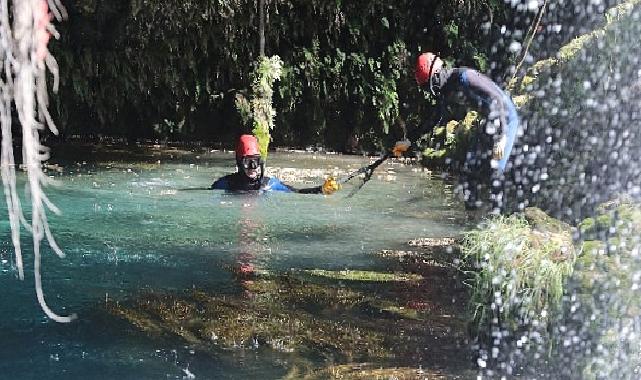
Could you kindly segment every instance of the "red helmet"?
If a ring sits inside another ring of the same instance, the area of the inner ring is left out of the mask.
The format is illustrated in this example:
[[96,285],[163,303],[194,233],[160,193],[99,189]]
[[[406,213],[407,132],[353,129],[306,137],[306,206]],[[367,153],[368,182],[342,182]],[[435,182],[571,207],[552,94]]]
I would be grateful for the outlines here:
[[437,72],[442,68],[443,64],[442,60],[433,53],[429,52],[420,55],[417,60],[415,72],[415,78],[418,85],[422,85],[428,82],[431,76]]
[[241,135],[236,148],[236,158],[239,159],[246,156],[260,155],[260,152],[258,142],[255,136],[244,134],[246,135]]

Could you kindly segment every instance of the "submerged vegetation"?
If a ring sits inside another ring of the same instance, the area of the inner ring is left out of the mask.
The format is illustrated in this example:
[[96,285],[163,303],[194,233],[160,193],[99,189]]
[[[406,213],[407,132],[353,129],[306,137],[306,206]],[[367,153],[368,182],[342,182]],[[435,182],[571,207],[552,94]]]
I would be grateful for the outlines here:
[[[124,319],[152,336],[179,336],[189,345],[200,350],[213,353],[220,349],[251,350],[266,348],[286,357],[285,378],[344,378],[357,379],[372,376],[413,376],[423,374],[440,378],[455,378],[470,369],[461,350],[465,351],[465,332],[461,313],[464,302],[451,303],[452,292],[445,291],[456,274],[456,267],[439,267],[440,274],[434,274],[434,267],[418,269],[422,275],[411,273],[399,274],[392,278],[386,273],[357,271],[295,270],[280,274],[263,273],[239,279],[243,292],[220,295],[213,295],[201,290],[190,290],[181,295],[173,295],[161,292],[149,292],[134,300],[124,303],[108,303],[107,308],[113,315]],[[440,348],[427,348],[432,340],[438,340]],[[444,291],[441,295],[434,291],[439,280]],[[429,253],[425,250],[422,254],[425,259]],[[451,360],[454,354],[461,360]]]

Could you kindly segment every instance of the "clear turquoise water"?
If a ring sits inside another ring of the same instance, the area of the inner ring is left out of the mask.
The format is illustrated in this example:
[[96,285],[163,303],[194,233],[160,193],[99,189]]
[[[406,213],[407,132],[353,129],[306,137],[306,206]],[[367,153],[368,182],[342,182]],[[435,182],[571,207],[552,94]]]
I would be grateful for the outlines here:
[[[226,194],[222,192],[177,190],[209,186],[213,179],[235,170],[231,153],[214,153],[188,156],[151,165],[138,162],[98,162],[66,164],[62,173],[52,172],[59,184],[46,190],[54,203],[64,211],[62,216],[49,216],[52,229],[67,257],[59,260],[45,245],[43,264],[43,283],[48,304],[60,314],[78,313],[79,319],[69,324],[58,324],[47,319],[37,304],[33,286],[31,246],[28,235],[22,235],[28,268],[24,281],[18,281],[13,262],[7,221],[3,221],[0,255],[0,286],[2,290],[0,329],[0,378],[105,378],[134,379],[182,378],[192,373],[196,378],[279,378],[284,372],[283,357],[276,356],[265,349],[201,353],[178,339],[150,337],[103,311],[105,300],[125,301],[151,289],[180,293],[193,287],[223,294],[241,291],[231,272],[241,263],[251,263],[255,268],[277,271],[293,268],[350,269],[382,268],[385,264],[374,254],[381,250],[399,248],[410,239],[425,236],[450,236],[461,231],[465,223],[465,215],[451,195],[451,184],[408,166],[392,163],[381,165],[373,179],[352,198],[348,198],[349,186],[333,196],[272,193],[255,196]],[[368,163],[366,158],[288,153],[270,154],[268,165],[276,171],[283,168],[308,169],[348,172]],[[323,181],[316,170],[301,183],[289,183],[303,188]]]

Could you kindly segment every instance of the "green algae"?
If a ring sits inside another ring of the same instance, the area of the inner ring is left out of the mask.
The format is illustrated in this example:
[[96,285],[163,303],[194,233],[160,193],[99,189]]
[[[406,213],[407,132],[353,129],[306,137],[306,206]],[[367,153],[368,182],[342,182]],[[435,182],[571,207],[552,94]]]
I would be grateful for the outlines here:
[[386,273],[368,271],[346,270],[338,271],[316,270],[309,270],[305,272],[315,276],[323,277],[340,280],[361,281],[387,282],[392,281],[399,281],[403,282],[408,281],[419,281],[423,279],[422,276],[414,274]]

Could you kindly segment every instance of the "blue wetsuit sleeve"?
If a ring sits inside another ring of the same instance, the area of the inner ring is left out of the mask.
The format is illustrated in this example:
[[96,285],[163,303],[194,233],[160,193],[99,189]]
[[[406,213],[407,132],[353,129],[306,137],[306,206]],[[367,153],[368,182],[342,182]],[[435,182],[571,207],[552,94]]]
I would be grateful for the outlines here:
[[265,185],[264,190],[278,191],[283,192],[293,192],[294,190],[290,186],[286,185],[279,180],[279,179],[272,177],[268,180],[266,187]]
[[506,137],[506,142],[504,150],[502,159],[499,160],[498,167],[501,172],[505,170],[505,167],[515,141],[519,127],[519,120],[515,105],[508,94],[504,93],[504,101],[507,113],[506,118],[506,127],[504,133]]
[[469,94],[492,112],[492,107],[497,107],[493,110],[498,113],[498,117],[500,129],[496,132],[506,138],[506,142],[502,159],[499,160],[498,167],[500,171],[504,170],[515,141],[519,124],[517,111],[509,95],[499,88],[498,85],[489,78],[471,69],[461,69],[460,80],[461,85]]
[[292,192],[304,194],[322,194],[322,186],[318,186],[310,188],[298,189],[291,186],[285,184],[278,179],[271,177],[264,188],[264,190],[278,191],[285,192]]

